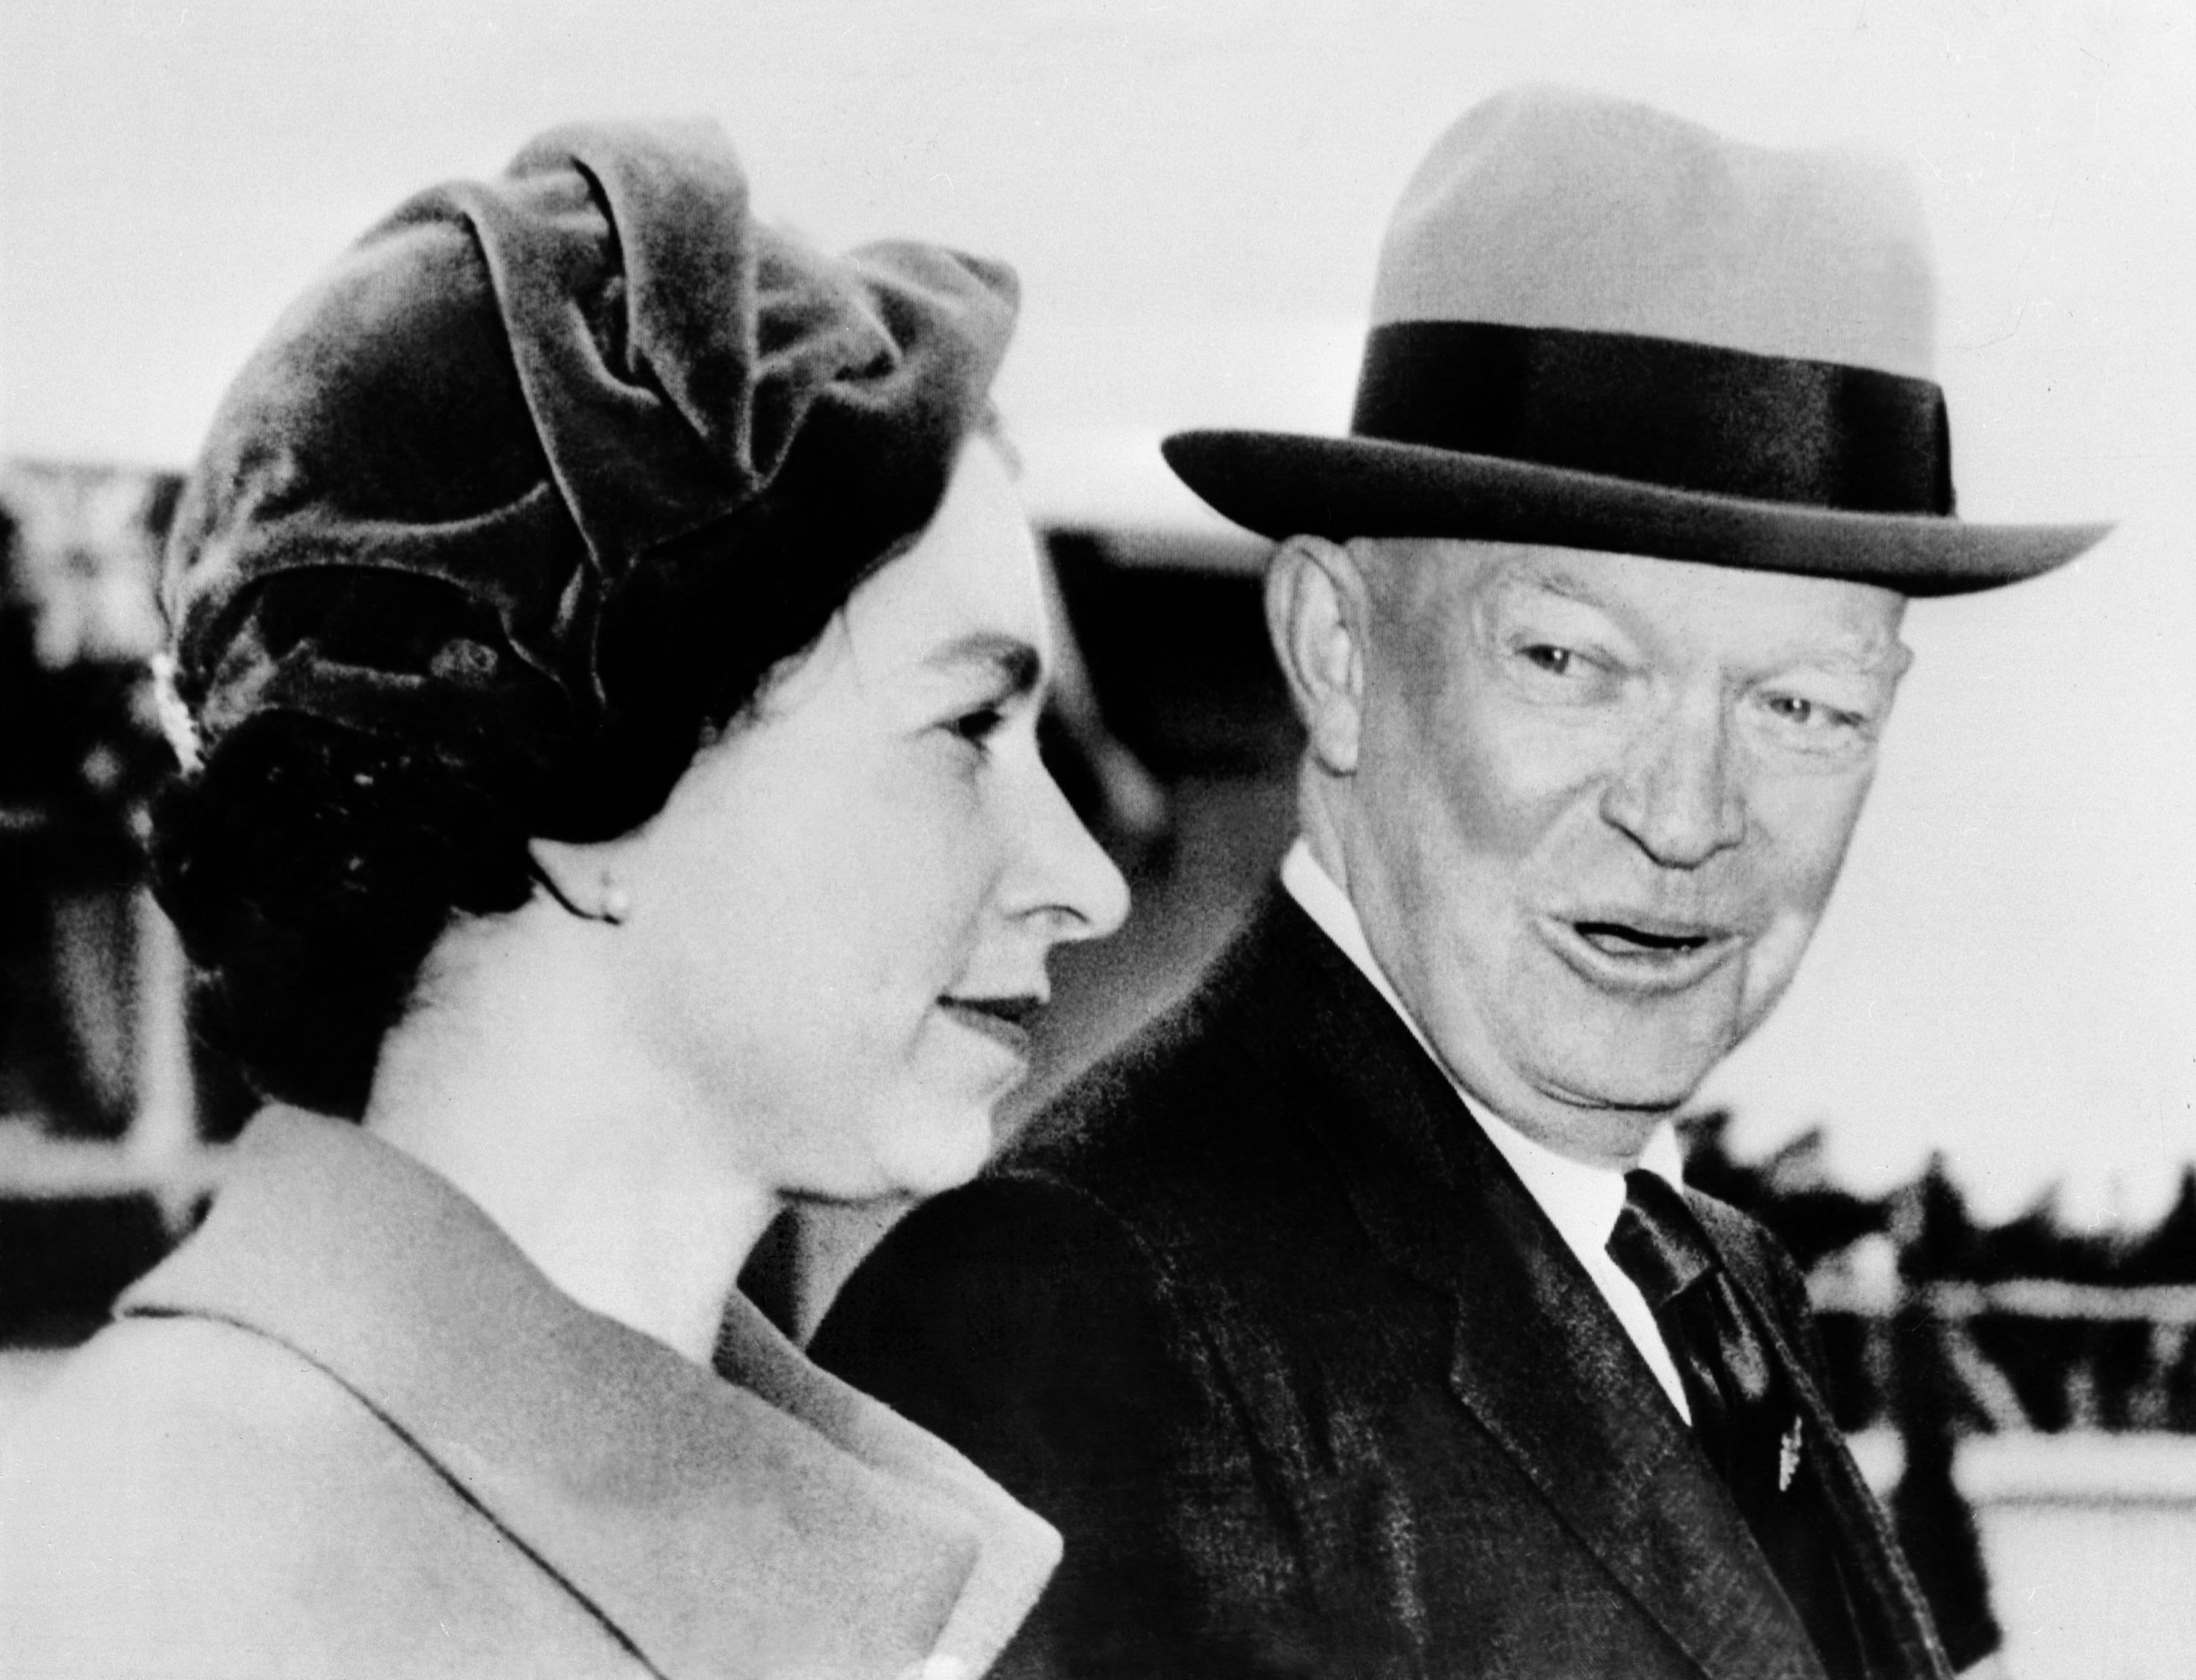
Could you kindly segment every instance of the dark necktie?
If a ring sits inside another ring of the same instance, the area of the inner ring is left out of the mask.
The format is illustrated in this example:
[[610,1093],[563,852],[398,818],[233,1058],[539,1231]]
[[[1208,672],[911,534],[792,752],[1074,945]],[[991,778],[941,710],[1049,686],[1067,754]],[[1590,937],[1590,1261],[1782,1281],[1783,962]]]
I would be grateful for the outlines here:
[[1812,1461],[1820,1444],[1809,1440],[1789,1383],[1748,1302],[1727,1274],[1680,1192],[1653,1172],[1640,1169],[1627,1174],[1627,1198],[1606,1250],[1643,1292],[1677,1368],[1700,1446],[1723,1481],[1806,1628],[1827,1671],[1838,1680],[1866,1673],[1852,1608],[1837,1555],[1838,1533]]

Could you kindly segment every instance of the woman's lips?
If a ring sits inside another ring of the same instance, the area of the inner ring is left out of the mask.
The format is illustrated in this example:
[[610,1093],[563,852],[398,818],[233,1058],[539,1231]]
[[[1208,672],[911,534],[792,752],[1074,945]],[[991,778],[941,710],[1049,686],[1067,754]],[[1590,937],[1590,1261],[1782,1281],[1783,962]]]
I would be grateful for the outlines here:
[[1040,996],[1026,994],[998,996],[941,996],[939,1005],[958,1024],[988,1038],[1025,1062],[1031,1059],[1032,1037],[1030,1025],[1043,1007],[1045,1000]]

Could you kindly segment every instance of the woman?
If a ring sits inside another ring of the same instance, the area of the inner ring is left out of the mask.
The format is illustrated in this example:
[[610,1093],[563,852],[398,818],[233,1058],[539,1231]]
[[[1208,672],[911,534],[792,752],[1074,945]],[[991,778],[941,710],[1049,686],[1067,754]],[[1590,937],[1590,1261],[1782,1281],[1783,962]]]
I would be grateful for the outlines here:
[[199,1023],[268,1096],[202,1228],[130,1292],[13,1437],[0,1489],[0,1646],[9,1673],[876,1675],[980,1671],[1032,1602],[1058,1552],[1052,1532],[945,1447],[813,1369],[731,1293],[740,1263],[785,1199],[934,1192],[977,1169],[995,1102],[1021,1073],[1049,947],[1116,927],[1125,891],[1041,766],[1034,738],[1047,638],[1032,543],[989,434],[985,392],[1012,324],[1013,280],[998,266],[910,244],[828,258],[751,219],[738,165],[714,128],[569,128],[536,140],[497,182],[440,188],[401,206],[283,318],[224,401],[170,544],[176,688],[191,713],[195,762],[155,814],[159,889],[194,960]]

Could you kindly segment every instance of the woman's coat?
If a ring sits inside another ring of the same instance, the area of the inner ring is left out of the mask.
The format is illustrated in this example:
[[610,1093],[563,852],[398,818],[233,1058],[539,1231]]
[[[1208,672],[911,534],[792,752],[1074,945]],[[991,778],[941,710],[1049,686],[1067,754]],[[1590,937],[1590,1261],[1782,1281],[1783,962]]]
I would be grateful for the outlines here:
[[408,1158],[345,1123],[278,1108],[253,1123],[204,1227],[119,1302],[117,1319],[68,1364],[0,1448],[0,1661],[9,1676],[256,1675],[941,1676],[982,1671],[1033,1602],[1058,1556],[1058,1537],[950,1449],[817,1370],[750,1310],[736,1311],[719,1357],[737,1386],[559,1293],[470,1199]]

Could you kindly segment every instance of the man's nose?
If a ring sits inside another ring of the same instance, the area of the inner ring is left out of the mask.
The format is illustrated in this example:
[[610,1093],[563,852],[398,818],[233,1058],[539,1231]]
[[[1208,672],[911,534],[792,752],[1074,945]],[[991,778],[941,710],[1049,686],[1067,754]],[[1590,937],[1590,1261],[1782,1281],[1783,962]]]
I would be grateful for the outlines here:
[[1623,762],[1605,788],[1601,805],[1604,818],[1630,837],[1658,866],[1693,869],[1743,840],[1748,821],[1745,802],[1731,759],[1730,736],[1721,703],[1706,700],[1674,703],[1629,743]]

